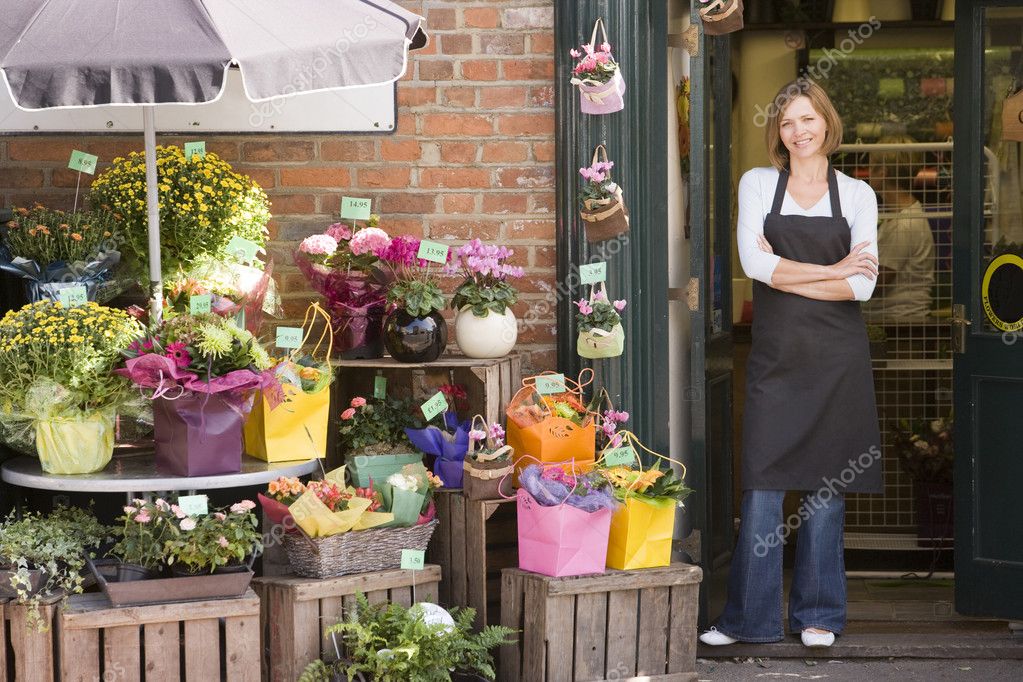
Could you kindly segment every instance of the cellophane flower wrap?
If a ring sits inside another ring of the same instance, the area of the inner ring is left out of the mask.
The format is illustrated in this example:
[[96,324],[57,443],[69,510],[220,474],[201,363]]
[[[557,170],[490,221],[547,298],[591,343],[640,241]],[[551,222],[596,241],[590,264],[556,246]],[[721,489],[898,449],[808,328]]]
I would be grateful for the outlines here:
[[65,212],[46,208],[37,203],[32,209],[16,208],[12,219],[0,227],[0,270],[24,279],[27,298],[31,302],[47,299],[59,301],[61,290],[84,285],[89,301],[106,302],[127,288],[127,280],[114,278],[114,273],[122,258],[117,246],[122,240],[122,216],[109,210]]
[[[143,330],[138,322],[123,311],[102,306],[91,302],[73,308],[46,299],[6,313],[0,323],[0,434],[7,445],[21,452],[36,454],[41,427],[48,435],[54,448],[66,447],[68,453],[93,447],[100,456],[100,443],[77,441],[70,433],[71,443],[62,443],[58,426],[65,423],[92,435],[92,439],[109,439],[108,462],[112,447],[112,430],[114,414],[132,403],[134,396],[129,382],[111,372],[120,360],[122,350],[141,337]],[[109,430],[100,427],[109,424]]]
[[190,312],[190,297],[201,295],[210,295],[212,312],[224,317],[231,318],[254,334],[258,333],[265,315],[280,316],[282,309],[280,298],[273,276],[273,263],[271,259],[264,263],[257,261],[243,262],[232,256],[223,261],[204,260],[178,272],[175,276],[164,282],[165,317]]
[[405,432],[415,448],[429,456],[429,460],[432,470],[443,481],[444,488],[462,488],[463,466],[469,444],[470,420],[460,421],[457,414],[449,409],[442,414],[443,426],[429,425],[423,428],[405,428]]
[[574,474],[557,465],[547,465],[531,464],[524,469],[519,477],[520,487],[524,489],[542,506],[557,506],[561,504],[567,504],[587,512],[595,512],[603,509],[614,510],[618,505],[610,487],[604,478],[594,473]]

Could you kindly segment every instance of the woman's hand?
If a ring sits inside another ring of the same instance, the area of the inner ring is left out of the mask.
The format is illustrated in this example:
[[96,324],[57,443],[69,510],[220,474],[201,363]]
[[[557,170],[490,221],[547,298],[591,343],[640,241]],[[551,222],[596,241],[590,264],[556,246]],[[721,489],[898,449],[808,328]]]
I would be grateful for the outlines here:
[[766,237],[762,235],[757,235],[759,249],[769,254],[774,254],[773,248],[766,239]]
[[840,261],[827,267],[832,279],[845,279],[854,275],[863,275],[870,279],[876,279],[878,272],[878,260],[876,256],[863,250],[870,244],[868,240],[855,245],[847,256]]

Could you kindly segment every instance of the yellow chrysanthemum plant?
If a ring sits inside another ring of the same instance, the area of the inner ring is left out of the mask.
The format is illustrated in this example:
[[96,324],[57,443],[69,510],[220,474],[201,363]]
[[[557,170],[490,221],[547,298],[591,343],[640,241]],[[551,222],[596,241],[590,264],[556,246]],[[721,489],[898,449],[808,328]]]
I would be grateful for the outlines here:
[[[264,247],[267,237],[267,224],[271,218],[269,201],[263,189],[249,177],[234,171],[231,165],[215,153],[195,154],[186,159],[181,148],[174,146],[157,146],[157,155],[162,265],[164,273],[172,275],[208,262],[228,262],[237,259],[228,247],[235,236]],[[124,217],[125,250],[142,265],[148,260],[148,216],[146,198],[145,160],[143,152],[133,152],[126,157],[115,158],[111,166],[93,181],[90,196],[91,205],[118,213]]]
[[50,473],[71,474],[90,473],[106,466],[113,453],[115,415],[137,396],[129,381],[111,372],[121,359],[121,352],[142,336],[144,330],[140,323],[123,311],[92,303],[71,307],[47,299],[9,312],[0,320],[0,434],[7,445],[18,451],[38,455],[44,470]]

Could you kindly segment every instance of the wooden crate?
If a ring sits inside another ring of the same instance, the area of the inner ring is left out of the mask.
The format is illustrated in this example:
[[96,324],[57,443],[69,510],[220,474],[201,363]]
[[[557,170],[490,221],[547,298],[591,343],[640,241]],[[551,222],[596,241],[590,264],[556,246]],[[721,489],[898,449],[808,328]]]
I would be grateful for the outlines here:
[[502,682],[555,682],[575,680],[581,682],[642,679],[652,682],[677,682],[695,680],[696,625],[701,568],[679,563],[667,567],[628,571],[608,570],[605,574],[554,578],[510,568],[502,573],[502,624],[520,631],[518,642],[501,648],[499,678]]
[[46,629],[41,631],[31,624],[29,613],[31,607],[0,599],[0,680],[32,682],[53,682],[56,678],[57,665],[55,655],[53,624],[63,598],[59,597],[47,600],[39,606],[39,616]]
[[441,566],[442,570],[439,597],[442,606],[474,607],[477,614],[475,626],[500,623],[500,570],[517,565],[517,530],[514,500],[470,500],[464,497],[460,490],[442,490],[435,494],[439,524],[431,541],[427,554],[428,560]]
[[58,615],[62,682],[78,682],[147,680],[201,682],[224,679],[230,682],[258,682],[260,678],[259,623],[260,604],[256,595],[250,588],[244,596],[235,598],[123,607],[112,607],[104,595],[99,593],[74,596],[68,600],[68,608]]
[[324,628],[338,621],[343,610],[354,607],[356,593],[364,593],[370,603],[394,602],[406,606],[413,605],[413,584],[415,588],[415,601],[437,602],[441,570],[437,565],[427,564],[421,572],[396,569],[324,579],[315,579],[286,576],[257,578],[252,582],[261,599],[261,624],[264,678],[276,682],[294,682],[309,663],[318,658],[330,661],[337,658],[332,639],[323,635]]

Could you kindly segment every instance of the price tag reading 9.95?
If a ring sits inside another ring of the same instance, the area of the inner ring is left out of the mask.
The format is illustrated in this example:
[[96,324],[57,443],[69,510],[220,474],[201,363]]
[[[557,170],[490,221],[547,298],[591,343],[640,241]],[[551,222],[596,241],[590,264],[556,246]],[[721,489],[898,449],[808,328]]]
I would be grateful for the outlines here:
[[636,454],[631,445],[622,447],[605,450],[603,456],[603,463],[607,466],[611,467],[618,466],[631,466],[637,462]]
[[565,378],[564,374],[552,374],[548,375],[540,375],[535,378],[535,390],[542,395],[546,395],[566,392]]
[[446,245],[426,240],[422,240],[417,255],[418,258],[432,262],[442,264],[447,262],[449,247]]
[[278,348],[287,349],[296,349],[302,347],[303,337],[303,329],[296,327],[276,327],[276,339],[275,344]]

